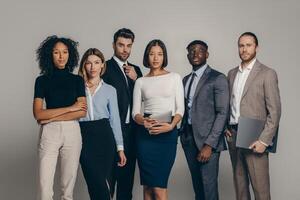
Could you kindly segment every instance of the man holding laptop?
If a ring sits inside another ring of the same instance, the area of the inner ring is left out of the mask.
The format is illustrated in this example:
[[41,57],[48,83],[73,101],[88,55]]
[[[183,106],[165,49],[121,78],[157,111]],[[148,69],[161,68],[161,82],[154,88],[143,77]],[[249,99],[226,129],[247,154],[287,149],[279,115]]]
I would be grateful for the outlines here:
[[[239,66],[229,71],[228,75],[230,94],[230,116],[228,128],[226,134],[233,170],[234,182],[237,200],[251,200],[249,188],[249,177],[251,182],[254,194],[256,200],[270,200],[270,190],[269,165],[268,152],[275,152],[278,126],[281,113],[281,107],[277,76],[275,71],[259,62],[256,58],[256,54],[258,47],[258,41],[256,35],[250,32],[245,32],[239,38],[238,43],[239,55],[242,62]],[[253,141],[249,143],[249,147],[238,146],[238,143],[246,142],[242,140],[249,140],[249,133],[245,134],[248,130],[256,130],[256,133],[253,133]],[[262,124],[261,128],[258,127]]]

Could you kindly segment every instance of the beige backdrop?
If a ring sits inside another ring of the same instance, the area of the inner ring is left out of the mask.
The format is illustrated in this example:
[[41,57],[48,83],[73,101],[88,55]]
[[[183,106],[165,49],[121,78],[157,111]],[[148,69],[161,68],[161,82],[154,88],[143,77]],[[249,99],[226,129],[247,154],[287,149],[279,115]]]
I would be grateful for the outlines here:
[[[271,192],[274,200],[294,200],[299,199],[299,190],[298,185],[300,181],[299,168],[300,163],[299,148],[300,135],[298,126],[299,106],[298,108],[300,78],[298,57],[300,42],[299,14],[300,6],[299,1],[261,0],[244,1],[232,0],[212,0],[208,1],[200,0],[158,0],[144,1],[140,0],[120,1],[113,0],[107,1],[82,1],[78,4],[73,1],[53,0],[48,2],[30,0],[17,2],[1,0],[0,5],[0,49],[1,65],[0,84],[1,88],[0,107],[0,200],[31,200],[35,197],[38,127],[32,115],[32,101],[34,80],[39,72],[35,57],[35,51],[39,44],[46,36],[54,34],[70,37],[80,42],[79,48],[81,55],[88,47],[96,47],[102,50],[108,59],[112,54],[111,42],[113,34],[118,28],[125,27],[131,28],[136,34],[136,39],[130,60],[134,63],[141,65],[144,48],[148,41],[155,38],[160,38],[166,43],[168,50],[170,63],[167,69],[179,73],[184,77],[191,69],[187,61],[185,47],[191,40],[202,39],[208,43],[210,55],[208,62],[212,66],[225,73],[231,68],[239,64],[239,59],[237,49],[237,38],[242,32],[249,31],[255,32],[259,38],[260,46],[258,57],[262,62],[272,67],[278,72],[282,103],[282,114],[278,147],[278,153],[270,156]],[[193,199],[193,192],[190,177],[180,143],[178,146],[178,155],[169,182],[169,195],[171,200]],[[219,182],[220,200],[232,200],[234,194],[232,180],[232,175],[228,152],[224,152],[221,157]],[[75,190],[75,200],[87,199],[87,192],[84,180],[80,171]],[[139,184],[139,177],[137,172],[134,190],[134,200],[142,200],[142,189]],[[142,66],[143,73],[148,72]],[[55,184],[56,192],[59,184]]]

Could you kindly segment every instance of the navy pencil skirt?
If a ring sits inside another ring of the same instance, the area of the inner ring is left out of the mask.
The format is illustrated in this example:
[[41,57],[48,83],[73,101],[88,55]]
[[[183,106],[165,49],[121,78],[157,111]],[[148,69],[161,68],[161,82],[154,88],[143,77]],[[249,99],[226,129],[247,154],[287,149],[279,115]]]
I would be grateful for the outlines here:
[[137,138],[137,158],[140,174],[141,185],[152,187],[167,188],[169,176],[173,165],[175,160],[177,147],[177,140],[178,136],[176,128],[169,132],[156,135],[150,135],[147,129],[146,130],[143,126],[139,126],[136,136]]

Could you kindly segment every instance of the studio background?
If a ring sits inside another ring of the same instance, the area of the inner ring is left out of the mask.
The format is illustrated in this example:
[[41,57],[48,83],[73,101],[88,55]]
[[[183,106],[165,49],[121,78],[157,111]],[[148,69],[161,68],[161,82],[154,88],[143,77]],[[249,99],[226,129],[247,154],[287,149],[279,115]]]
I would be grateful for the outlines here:
[[[201,39],[208,43],[210,55],[208,61],[209,65],[226,74],[232,68],[238,65],[240,61],[237,49],[237,39],[242,32],[251,31],[257,34],[260,46],[257,58],[263,63],[275,69],[278,73],[282,107],[282,113],[278,145],[278,153],[270,155],[271,192],[273,200],[298,200],[300,194],[298,186],[300,179],[299,167],[300,163],[299,148],[300,135],[299,130],[299,89],[300,83],[299,56],[300,36],[299,19],[300,2],[296,0],[254,0],[250,1],[226,0],[212,0],[208,1],[200,0],[158,0],[144,1],[140,0],[120,1],[113,0],[107,1],[102,0],[86,1],[36,1],[32,0],[22,1],[11,1],[1,0],[0,5],[0,54],[1,62],[0,85],[1,89],[0,110],[0,200],[35,200],[36,189],[38,126],[33,117],[32,112],[33,88],[35,79],[39,73],[38,65],[35,59],[35,51],[39,45],[47,36],[55,34],[72,38],[80,43],[79,50],[81,56],[88,47],[95,47],[100,49],[108,60],[113,55],[112,38],[115,31],[123,27],[129,27],[137,35],[129,61],[139,65],[145,74],[148,70],[142,66],[142,57],[146,45],[150,40],[158,38],[164,41],[167,47],[169,56],[169,63],[167,70],[178,72],[182,77],[191,71],[191,67],[187,61],[185,48],[189,42],[195,39]],[[190,176],[185,158],[179,142],[176,162],[173,168],[169,182],[169,200],[185,200],[193,199],[193,191]],[[221,153],[219,181],[220,200],[234,200],[234,192],[231,165],[228,152]],[[74,194],[76,200],[88,199],[86,186],[80,168]],[[136,171],[134,191],[134,200],[142,200],[142,188],[139,183],[138,171]],[[57,194],[59,184],[56,179],[55,190]]]

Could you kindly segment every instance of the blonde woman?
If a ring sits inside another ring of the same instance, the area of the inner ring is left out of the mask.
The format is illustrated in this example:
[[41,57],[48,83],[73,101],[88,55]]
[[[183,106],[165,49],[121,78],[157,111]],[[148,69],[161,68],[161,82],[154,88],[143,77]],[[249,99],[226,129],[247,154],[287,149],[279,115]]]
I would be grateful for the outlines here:
[[126,158],[124,152],[123,139],[121,129],[118,107],[116,90],[111,86],[105,83],[101,78],[104,73],[106,68],[105,64],[105,60],[102,52],[95,48],[90,48],[83,55],[80,65],[79,74],[84,78],[85,82],[87,98],[87,113],[86,117],[80,119],[80,125],[82,136],[83,144],[80,161],[84,176],[87,184],[90,197],[91,200],[110,200],[110,193],[107,180],[114,162],[115,151],[118,151],[119,160],[118,165],[121,167],[125,166],[126,162]]

